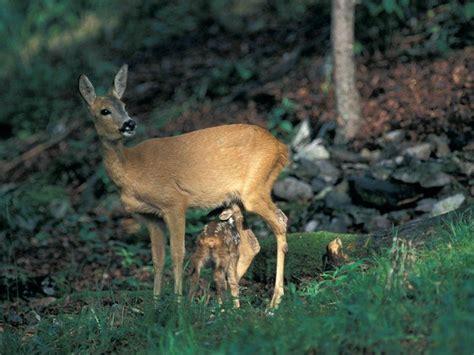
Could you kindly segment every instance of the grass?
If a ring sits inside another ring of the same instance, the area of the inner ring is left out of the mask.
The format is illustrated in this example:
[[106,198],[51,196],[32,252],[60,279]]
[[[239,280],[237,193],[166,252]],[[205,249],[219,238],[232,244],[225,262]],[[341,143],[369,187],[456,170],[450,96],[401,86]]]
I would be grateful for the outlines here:
[[176,302],[169,289],[160,300],[153,302],[150,291],[126,292],[89,292],[71,295],[53,304],[26,328],[18,329],[7,327],[0,334],[1,354],[40,353],[103,353],[107,352],[130,353],[160,353],[173,354],[220,353],[381,353],[423,352],[436,353],[471,353],[474,348],[474,263],[473,222],[459,225],[452,225],[449,232],[440,232],[428,245],[414,251],[410,246],[398,244],[383,256],[374,257],[369,270],[361,271],[361,263],[350,264],[330,273],[323,274],[319,281],[311,280],[298,285],[289,284],[282,305],[272,314],[265,313],[265,306],[268,302],[244,292],[242,309],[234,310],[228,305],[223,309],[215,304]]

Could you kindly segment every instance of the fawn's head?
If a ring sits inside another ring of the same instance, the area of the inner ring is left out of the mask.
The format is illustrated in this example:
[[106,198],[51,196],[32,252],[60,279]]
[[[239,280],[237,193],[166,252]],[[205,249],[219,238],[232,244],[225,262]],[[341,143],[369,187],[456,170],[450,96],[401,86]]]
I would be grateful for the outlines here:
[[243,215],[241,210],[238,204],[237,203],[233,203],[232,205],[226,208],[220,213],[219,218],[221,221],[230,220],[230,222],[233,222],[231,218],[237,222],[241,222],[243,219]]
[[132,136],[135,132],[136,122],[130,118],[125,108],[125,104],[121,100],[126,88],[127,76],[128,69],[127,65],[123,65],[117,73],[114,79],[113,85],[106,95],[102,96],[96,96],[94,87],[88,78],[82,73],[79,78],[79,92],[87,104],[90,112],[94,118],[94,123],[99,136],[107,140],[118,140],[124,137]]

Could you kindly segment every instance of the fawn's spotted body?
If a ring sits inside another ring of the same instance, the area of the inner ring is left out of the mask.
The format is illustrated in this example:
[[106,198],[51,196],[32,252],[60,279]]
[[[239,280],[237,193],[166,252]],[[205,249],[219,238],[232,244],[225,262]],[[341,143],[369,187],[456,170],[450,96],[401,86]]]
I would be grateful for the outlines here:
[[234,306],[239,308],[239,281],[249,266],[255,255],[259,252],[260,248],[259,244],[252,231],[243,227],[243,216],[238,205],[234,204],[232,206],[223,210],[219,217],[221,221],[213,221],[205,226],[203,232],[199,235],[196,243],[197,247],[191,259],[193,270],[190,286],[190,298],[192,298],[198,287],[201,269],[206,263],[211,262],[214,264],[214,278],[220,303],[222,303],[224,292],[229,285],[231,294],[234,298]]

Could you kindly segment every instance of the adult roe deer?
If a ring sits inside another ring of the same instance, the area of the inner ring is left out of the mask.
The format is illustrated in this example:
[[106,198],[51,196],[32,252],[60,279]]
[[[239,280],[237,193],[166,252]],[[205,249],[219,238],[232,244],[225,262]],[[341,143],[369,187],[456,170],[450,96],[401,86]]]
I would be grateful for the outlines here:
[[219,126],[172,137],[148,139],[130,149],[123,145],[123,138],[134,134],[136,123],[129,116],[121,99],[126,87],[128,67],[124,64],[115,76],[112,88],[103,96],[96,96],[94,86],[83,73],[79,78],[79,90],[93,117],[95,127],[99,137],[106,171],[120,191],[121,201],[126,211],[134,214],[146,224],[150,234],[154,271],[154,296],[160,295],[165,253],[165,243],[163,234],[157,223],[161,217],[169,230],[174,279],[174,292],[182,296],[182,280],[185,237],[185,211],[189,208],[212,208],[233,202],[241,202],[245,209],[262,217],[274,231],[277,241],[277,259],[275,287],[270,307],[277,306],[283,294],[284,260],[287,249],[286,236],[286,216],[276,207],[271,198],[272,186],[280,172],[288,163],[288,148],[264,129],[254,125],[236,124]]

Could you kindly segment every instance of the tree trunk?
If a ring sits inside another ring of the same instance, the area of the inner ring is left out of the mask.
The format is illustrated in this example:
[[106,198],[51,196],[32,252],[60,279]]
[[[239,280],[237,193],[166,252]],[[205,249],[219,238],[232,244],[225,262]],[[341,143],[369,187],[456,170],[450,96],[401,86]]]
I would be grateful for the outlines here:
[[[462,224],[471,226],[474,218],[474,203],[465,207],[443,215],[422,220],[410,222],[397,228],[390,228],[365,235],[343,234],[325,232],[307,233],[293,233],[288,235],[288,244],[289,248],[285,262],[285,277],[287,281],[298,281],[305,278],[313,278],[332,266],[338,266],[347,262],[356,260],[383,252],[391,247],[394,241],[394,234],[399,240],[408,241],[414,247],[420,247],[435,236],[443,237],[443,233],[450,233],[450,226]],[[268,238],[260,241],[261,250],[254,260],[254,264],[245,278],[263,282],[271,282],[274,277],[276,244],[273,238]]]
[[337,132],[336,142],[346,142],[354,138],[358,132],[361,120],[359,96],[355,81],[355,66],[353,57],[355,0],[332,0],[332,16],[331,33],[333,52],[335,82],[338,123],[341,129]]

